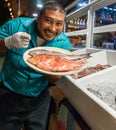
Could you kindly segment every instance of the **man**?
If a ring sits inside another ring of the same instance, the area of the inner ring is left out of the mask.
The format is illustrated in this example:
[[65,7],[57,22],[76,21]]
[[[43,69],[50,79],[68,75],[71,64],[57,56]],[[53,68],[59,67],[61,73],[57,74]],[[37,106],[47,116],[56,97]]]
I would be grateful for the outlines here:
[[61,5],[56,2],[47,2],[40,11],[37,19],[27,18],[18,18],[9,21],[0,27],[0,46],[6,46],[7,49],[1,73],[0,94],[0,130],[20,130],[24,124],[25,130],[46,130],[47,119],[49,111],[50,98],[50,94],[48,88],[49,81],[55,82],[58,77],[54,76],[45,75],[41,73],[35,71],[28,67],[23,60],[23,56],[24,52],[31,48],[39,46],[49,46],[54,47],[63,48],[70,51],[70,43],[68,38],[62,32],[65,20],[65,13]]

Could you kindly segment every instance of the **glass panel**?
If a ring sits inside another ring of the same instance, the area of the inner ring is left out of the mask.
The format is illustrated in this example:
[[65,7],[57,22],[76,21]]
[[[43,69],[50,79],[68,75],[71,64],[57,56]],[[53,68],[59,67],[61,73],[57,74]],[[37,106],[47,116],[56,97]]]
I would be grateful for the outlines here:
[[77,36],[69,36],[70,42],[71,40],[71,46],[73,50],[73,48],[78,49],[85,48],[86,46],[86,35],[79,35]]
[[89,0],[79,0],[81,1],[77,2],[77,4],[66,13],[68,14],[78,9],[83,7],[88,4]]
[[100,26],[112,24],[116,23],[116,3],[111,5],[110,5],[102,8],[96,11],[95,14],[95,27]]
[[74,19],[67,22],[66,23],[66,32],[69,32],[78,30],[82,30],[87,28],[87,15],[80,17]]
[[116,32],[107,32],[105,33],[100,33],[94,34],[94,42],[93,46],[97,48],[109,49],[116,50]]

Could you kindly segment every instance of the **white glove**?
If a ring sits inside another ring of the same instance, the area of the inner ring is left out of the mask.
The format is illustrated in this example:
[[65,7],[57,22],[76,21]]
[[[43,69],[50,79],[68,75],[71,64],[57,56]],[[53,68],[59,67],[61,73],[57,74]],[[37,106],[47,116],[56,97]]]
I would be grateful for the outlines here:
[[31,37],[28,33],[24,32],[18,32],[10,36],[5,38],[4,40],[5,44],[8,49],[15,48],[19,48],[19,49],[23,48],[27,48],[30,40],[31,38]]

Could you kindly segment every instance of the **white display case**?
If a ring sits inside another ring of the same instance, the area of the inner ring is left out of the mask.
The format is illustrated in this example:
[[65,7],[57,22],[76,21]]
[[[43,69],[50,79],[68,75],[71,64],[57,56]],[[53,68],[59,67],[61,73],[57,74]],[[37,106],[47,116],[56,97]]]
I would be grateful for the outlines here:
[[[103,50],[105,51],[102,51],[92,54],[92,58],[90,58],[88,63],[87,65],[88,67],[93,66],[94,66],[97,64],[108,64],[112,65],[112,67],[102,70],[96,73],[94,73],[79,79],[74,79],[70,76],[63,76],[58,82],[57,80],[56,86],[63,92],[65,96],[70,102],[73,106],[80,114],[83,118],[88,124],[91,128],[93,130],[115,130],[116,128],[116,111],[110,106],[105,102],[98,97],[93,93],[88,90],[88,86],[89,88],[91,83],[91,87],[96,86],[93,84],[97,84],[99,82],[97,81],[102,81],[102,83],[109,83],[107,84],[113,83],[113,85],[116,89],[116,66],[116,62],[115,58],[116,56],[116,52],[114,51],[109,51]],[[106,86],[106,90],[109,90],[108,85]],[[111,84],[109,87],[112,86]],[[115,95],[115,90],[114,93]]]
[[102,51],[102,49],[90,48],[82,48],[84,49],[80,49],[73,51],[78,54],[91,53],[95,53],[101,51]]
[[63,93],[73,106],[76,109],[91,128],[93,130],[115,130],[116,128],[116,111],[113,109],[102,100],[95,95],[86,88],[88,88],[90,83],[92,84],[95,83],[100,80],[104,81],[112,79],[111,81],[114,81],[116,84],[115,76],[116,78],[116,66],[110,68],[91,75],[85,77],[77,80],[72,79],[70,76],[62,77],[56,84],[58,88],[60,88]]
[[105,65],[106,64],[110,64],[111,66],[116,65],[116,59],[115,61],[116,55],[116,51],[112,51],[108,50],[110,51],[104,50],[94,53],[91,54],[91,58],[88,59],[88,62],[86,66],[88,67],[95,66],[98,64]]

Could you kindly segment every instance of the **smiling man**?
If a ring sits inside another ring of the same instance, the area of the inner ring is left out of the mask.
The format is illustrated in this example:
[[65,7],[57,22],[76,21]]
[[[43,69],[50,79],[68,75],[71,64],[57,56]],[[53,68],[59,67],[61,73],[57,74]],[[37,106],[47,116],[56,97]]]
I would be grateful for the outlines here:
[[48,9],[45,10],[44,15],[38,15],[37,25],[38,29],[38,34],[39,36],[47,41],[51,41],[53,39],[61,33],[63,29],[65,17],[65,14],[63,12],[59,12],[59,10],[54,11],[54,10],[48,8]]
[[63,8],[59,3],[55,2],[47,2],[40,11],[38,15],[37,19],[33,18],[25,18],[20,17],[9,21],[0,27],[0,46],[4,45],[7,49],[6,54],[1,73],[0,92],[0,130],[20,130],[24,124],[25,130],[46,130],[46,126],[48,118],[50,100],[51,96],[49,92],[49,86],[50,80],[53,84],[56,81],[57,77],[53,76],[45,75],[42,73],[37,72],[28,67],[23,60],[23,55],[28,49],[40,46],[48,46],[62,48],[70,51],[70,44],[69,40],[66,35],[62,31],[64,26],[65,18],[65,12]]

